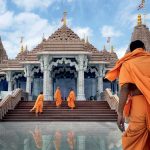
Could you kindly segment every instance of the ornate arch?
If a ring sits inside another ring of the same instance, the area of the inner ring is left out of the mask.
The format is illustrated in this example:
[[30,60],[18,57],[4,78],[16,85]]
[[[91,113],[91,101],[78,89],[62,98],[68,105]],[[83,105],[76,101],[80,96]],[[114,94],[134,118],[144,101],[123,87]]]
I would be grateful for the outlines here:
[[56,62],[52,62],[49,66],[48,69],[51,70],[52,70],[53,65],[54,66],[58,66],[58,64],[70,64],[71,68],[73,66],[75,66],[76,70],[78,66],[76,62],[73,62],[69,59],[64,58],[66,57],[62,57],[62,58],[57,60]]
[[86,72],[85,70],[86,73],[90,72],[91,73],[95,73],[96,77],[100,76],[99,75],[98,70],[97,72],[97,68],[93,68],[90,66],[88,66]]
[[69,69],[71,68],[60,68],[57,70],[53,71],[53,72],[52,76],[55,77],[55,75],[60,73],[61,72],[65,71],[68,72],[73,73],[76,78],[77,76],[77,72],[74,70]]

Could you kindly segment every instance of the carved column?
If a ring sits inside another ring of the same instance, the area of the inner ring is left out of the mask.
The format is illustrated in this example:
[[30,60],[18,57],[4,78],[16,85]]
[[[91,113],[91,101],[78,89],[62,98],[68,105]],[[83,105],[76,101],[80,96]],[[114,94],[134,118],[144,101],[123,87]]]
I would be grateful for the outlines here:
[[49,59],[50,59],[48,55],[44,55],[43,58],[43,78],[44,76],[43,83],[43,87],[44,99],[47,100],[53,100],[52,97],[52,81],[51,70],[49,68]]
[[31,65],[27,65],[25,66],[25,70],[26,84],[26,91],[29,95],[28,99],[31,100],[32,100],[31,86],[32,80],[33,79],[32,76],[32,66]]
[[103,91],[103,80],[104,74],[105,70],[104,72],[104,67],[101,65],[99,65],[98,70],[98,78],[97,91],[98,92],[97,96],[97,100],[100,100],[101,98],[101,96],[100,96]]
[[8,83],[8,91],[12,91],[12,83],[13,85],[12,76],[12,71],[8,71],[6,74],[6,79]]
[[86,56],[82,55],[79,55],[78,60],[78,70],[77,68],[78,73],[77,86],[77,100],[85,100],[85,96],[84,85],[84,71],[86,70],[87,66],[87,60]]

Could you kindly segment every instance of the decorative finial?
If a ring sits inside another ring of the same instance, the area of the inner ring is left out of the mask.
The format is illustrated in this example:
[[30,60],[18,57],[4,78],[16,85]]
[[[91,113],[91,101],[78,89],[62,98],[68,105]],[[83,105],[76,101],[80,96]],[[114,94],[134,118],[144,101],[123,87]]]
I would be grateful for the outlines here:
[[106,51],[106,49],[105,44],[103,50]]
[[87,43],[89,43],[89,40],[87,35],[86,42]]
[[62,19],[63,25],[66,26],[67,22],[67,12],[65,10],[64,15]]
[[25,37],[21,36],[20,44],[21,44],[20,52],[23,52],[24,51],[23,42],[23,38]]
[[139,25],[137,26],[142,25],[142,18],[140,13],[138,16],[137,23]]
[[45,40],[45,36],[43,32],[43,35],[42,40],[44,41]]
[[84,43],[86,43],[86,37],[84,33],[84,39],[83,37]]
[[111,49],[111,53],[115,52],[114,51],[114,46],[112,44]]
[[28,48],[26,44],[25,52],[26,51],[28,51]]
[[20,51],[22,52],[20,53],[24,52],[24,48],[22,44]]

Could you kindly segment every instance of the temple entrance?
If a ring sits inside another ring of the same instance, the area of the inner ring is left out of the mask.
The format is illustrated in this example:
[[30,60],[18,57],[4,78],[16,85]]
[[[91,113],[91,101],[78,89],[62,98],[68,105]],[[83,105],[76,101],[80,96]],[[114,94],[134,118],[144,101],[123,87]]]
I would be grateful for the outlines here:
[[86,71],[84,75],[85,79],[85,98],[88,100],[97,100],[97,81],[95,72],[90,72],[88,69],[87,73]]
[[61,90],[63,100],[66,100],[68,96],[70,90],[72,87],[75,92],[77,96],[77,86],[76,71],[74,67],[66,66],[67,67],[62,66],[64,67],[55,67],[55,69],[53,71],[53,96],[56,90],[57,86],[59,86]]
[[68,96],[70,89],[71,88],[73,88],[75,91],[76,94],[76,83],[75,79],[71,79],[67,78],[69,79],[56,79],[55,83],[54,84],[54,92],[56,90],[57,86],[59,86],[61,90],[63,100],[66,100]]

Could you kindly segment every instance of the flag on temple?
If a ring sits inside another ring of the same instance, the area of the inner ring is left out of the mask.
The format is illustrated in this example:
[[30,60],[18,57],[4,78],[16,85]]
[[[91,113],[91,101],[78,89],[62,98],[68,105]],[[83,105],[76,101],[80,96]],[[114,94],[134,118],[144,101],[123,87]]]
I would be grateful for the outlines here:
[[138,10],[142,9],[143,7],[144,9],[145,0],[142,0],[140,5],[138,6]]
[[107,37],[107,43],[111,43],[110,42],[111,37]]

